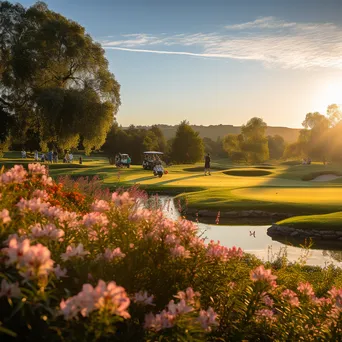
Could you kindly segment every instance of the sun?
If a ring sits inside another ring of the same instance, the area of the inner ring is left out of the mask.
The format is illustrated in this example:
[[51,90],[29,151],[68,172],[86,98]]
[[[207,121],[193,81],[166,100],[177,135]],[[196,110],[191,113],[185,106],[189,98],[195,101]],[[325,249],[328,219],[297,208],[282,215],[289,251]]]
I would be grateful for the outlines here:
[[327,107],[332,104],[336,104],[342,107],[342,80],[337,80],[339,81],[334,81],[328,82],[324,85],[319,97],[320,110],[326,111]]

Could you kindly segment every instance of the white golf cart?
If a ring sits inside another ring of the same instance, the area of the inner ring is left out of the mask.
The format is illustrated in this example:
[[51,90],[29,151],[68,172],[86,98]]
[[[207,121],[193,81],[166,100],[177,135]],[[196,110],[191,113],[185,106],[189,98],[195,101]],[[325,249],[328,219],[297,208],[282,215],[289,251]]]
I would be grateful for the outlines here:
[[154,151],[146,151],[145,153],[144,151],[143,161],[142,165],[145,170],[152,170],[154,175],[155,176],[162,177],[164,173],[164,169],[162,165],[162,162],[161,157],[163,154],[162,152]]

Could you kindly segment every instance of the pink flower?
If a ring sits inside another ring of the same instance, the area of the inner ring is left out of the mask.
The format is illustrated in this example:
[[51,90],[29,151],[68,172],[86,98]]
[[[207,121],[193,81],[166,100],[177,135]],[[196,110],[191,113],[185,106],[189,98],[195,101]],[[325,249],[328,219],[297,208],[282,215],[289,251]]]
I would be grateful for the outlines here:
[[84,256],[89,254],[89,252],[84,250],[83,248],[83,244],[80,244],[76,247],[75,247],[71,245],[67,246],[66,252],[61,254],[61,257],[63,261],[66,261],[72,258],[76,258],[83,259]]
[[11,221],[11,219],[9,215],[9,211],[6,209],[2,209],[4,210],[0,211],[0,220],[2,220],[3,224],[5,224]]
[[188,287],[185,292],[181,291],[178,292],[174,297],[179,299],[181,300],[185,300],[187,304],[188,303],[194,305],[195,303],[195,299],[199,298],[201,293],[193,291],[194,290],[190,287]]
[[255,314],[257,319],[257,321],[261,321],[262,319],[266,319],[268,321],[272,321],[270,322],[276,321],[276,317],[274,317],[274,314],[272,310],[268,309],[259,309],[261,310],[257,310]]
[[261,265],[250,272],[250,277],[253,282],[264,281],[268,283],[272,286],[270,287],[276,287],[276,284],[275,279],[277,279],[277,276],[272,275],[271,270],[269,269],[266,270],[263,265]]
[[60,279],[62,277],[68,277],[66,276],[67,272],[67,269],[61,269],[60,265],[59,264],[54,268],[54,272],[55,274],[57,279]]
[[154,315],[151,313],[145,315],[145,319],[144,328],[148,330],[153,330],[158,332],[159,331],[163,329],[172,328],[174,325],[174,321],[175,323],[176,316],[170,313],[165,310],[163,310],[160,314]]
[[66,301],[62,300],[60,304],[61,312],[67,320],[74,318],[80,313],[84,317],[88,316],[92,312],[96,310],[107,311],[112,314],[120,316],[124,318],[131,318],[127,310],[130,303],[124,288],[117,286],[115,282],[111,282],[106,285],[105,281],[99,280],[98,284],[95,289],[89,284],[83,284],[82,291],[75,296],[68,299]]
[[105,249],[105,254],[104,252],[103,256],[106,260],[110,261],[114,259],[121,259],[125,257],[127,255],[123,253],[122,254],[120,247],[115,248],[117,249],[112,250],[108,249],[109,248]]
[[112,314],[120,316],[124,318],[130,318],[130,314],[126,311],[130,304],[130,300],[127,295],[124,288],[116,285],[116,283],[112,281],[107,285],[101,280],[99,280],[98,284],[95,290],[100,296],[95,305],[96,308],[102,310],[108,310]]
[[297,295],[294,291],[287,289],[281,293],[281,296],[288,301],[291,306],[295,307],[299,307],[300,303]]
[[36,238],[47,238],[53,240],[57,240],[61,241],[61,239],[64,235],[64,231],[60,229],[57,229],[55,225],[53,224],[48,224],[44,226],[39,223],[32,227],[31,228],[31,237]]
[[262,295],[262,300],[266,306],[271,307],[273,307],[274,303],[274,301],[264,292]]
[[20,241],[16,235],[12,235],[14,236],[10,238],[8,242],[8,248],[3,248],[2,250],[7,257],[6,264],[9,265],[15,264],[21,262],[21,258],[27,253],[30,248],[30,241],[27,239],[22,240],[24,241]]
[[335,302],[337,307],[341,309],[342,309],[342,288],[338,289],[336,287],[332,287],[332,289],[328,292],[331,297]]
[[149,296],[148,295],[147,291],[141,291],[134,294],[133,301],[138,304],[147,305],[154,305],[153,302],[154,297],[153,295]]
[[46,202],[42,202],[41,198],[33,198],[29,200],[28,200],[21,198],[21,199],[16,205],[19,209],[21,211],[25,211],[29,210],[33,212],[37,212],[39,213],[43,212],[49,208],[50,204],[51,203]]
[[15,264],[19,269],[19,272],[24,278],[28,279],[34,277],[47,276],[53,269],[54,261],[50,259],[51,254],[49,250],[44,246],[40,244],[30,246],[30,242],[27,238],[21,242],[15,237],[14,237],[9,240],[8,248],[3,248],[2,250],[7,257],[6,263],[9,265]]
[[45,166],[40,164],[41,163],[31,163],[33,164],[28,164],[28,169],[31,174],[34,174],[47,175],[47,170]]
[[119,207],[120,206],[130,206],[134,204],[135,203],[135,199],[133,197],[132,198],[128,192],[125,192],[121,194],[114,192],[112,195],[112,202],[114,202],[115,206]]
[[49,185],[49,186],[53,184],[53,182],[52,178],[45,175],[44,174],[41,178],[41,183],[44,185]]
[[102,200],[98,200],[96,199],[94,203],[91,206],[92,211],[96,212],[100,212],[100,213],[108,211],[110,208],[109,203],[106,201]]
[[174,315],[178,315],[185,314],[189,312],[193,311],[193,307],[189,306],[184,299],[181,299],[177,304],[173,301],[175,300],[171,300],[167,306],[169,312]]
[[170,249],[171,254],[173,258],[190,258],[190,251],[186,250],[183,246],[177,246],[175,247]]
[[41,200],[46,201],[48,200],[49,196],[47,192],[45,191],[47,190],[40,190],[39,189],[35,190],[32,194],[32,197],[40,198]]
[[210,306],[207,311],[203,310],[200,310],[198,320],[200,323],[202,328],[206,331],[211,331],[211,326],[217,326],[219,323],[217,321],[218,316]]
[[310,283],[308,282],[300,282],[297,288],[300,293],[309,297],[314,297],[314,295],[315,295],[312,287]]
[[13,183],[21,183],[25,181],[27,176],[27,172],[23,167],[22,165],[15,165],[15,166],[6,172],[2,174],[0,174],[0,186],[3,185]]
[[5,296],[9,298],[13,298],[20,297],[21,292],[19,287],[18,283],[9,283],[4,279],[3,278],[1,284],[0,297]]
[[86,227],[90,227],[94,225],[106,226],[108,223],[109,222],[105,214],[97,212],[91,212],[91,213],[84,215],[83,218],[82,222]]
[[240,258],[243,256],[243,252],[241,248],[236,248],[234,245],[232,248],[228,248],[224,246],[220,245],[220,244],[219,240],[216,244],[213,240],[208,244],[207,249],[207,256],[210,258],[221,259],[222,261],[226,261],[232,258]]

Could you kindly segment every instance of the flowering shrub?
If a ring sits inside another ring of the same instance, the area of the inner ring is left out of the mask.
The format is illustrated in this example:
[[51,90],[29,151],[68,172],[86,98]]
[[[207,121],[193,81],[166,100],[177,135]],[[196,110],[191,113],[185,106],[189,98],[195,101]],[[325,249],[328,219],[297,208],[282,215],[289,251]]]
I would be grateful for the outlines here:
[[82,185],[82,190],[68,179],[56,184],[50,177],[45,167],[38,164],[30,164],[27,171],[20,165],[0,174],[0,237],[1,241],[0,302],[0,334],[7,338],[16,337],[30,341],[42,340],[97,341],[239,341],[243,340],[258,341],[337,341],[342,333],[342,271],[328,266],[324,270],[293,265],[265,264],[236,247],[228,248],[213,240],[208,243],[199,236],[197,225],[182,218],[176,222],[166,218],[160,208],[148,209],[143,204],[145,197],[136,188],[130,191],[102,192],[97,187]]

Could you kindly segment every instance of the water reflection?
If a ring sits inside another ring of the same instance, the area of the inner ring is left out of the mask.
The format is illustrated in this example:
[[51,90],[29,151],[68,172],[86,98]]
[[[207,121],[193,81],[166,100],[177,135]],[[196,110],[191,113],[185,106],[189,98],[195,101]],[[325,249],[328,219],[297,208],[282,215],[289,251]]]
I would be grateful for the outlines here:
[[[331,263],[342,268],[342,251],[330,245],[320,246],[316,244],[309,250],[304,249],[299,246],[305,241],[284,240],[280,241],[273,240],[267,233],[268,225],[215,225],[215,218],[212,218],[212,224],[208,223],[208,219],[206,223],[198,222],[200,233],[209,240],[218,240],[224,245],[230,247],[234,245],[241,248],[246,252],[253,254],[265,261],[270,261],[275,260],[278,255],[286,255],[289,261],[296,261],[305,256],[307,259],[307,265],[315,265],[324,266]],[[161,206],[166,216],[173,219],[179,219],[179,213],[171,197],[163,197],[151,198],[150,204],[152,207]]]

